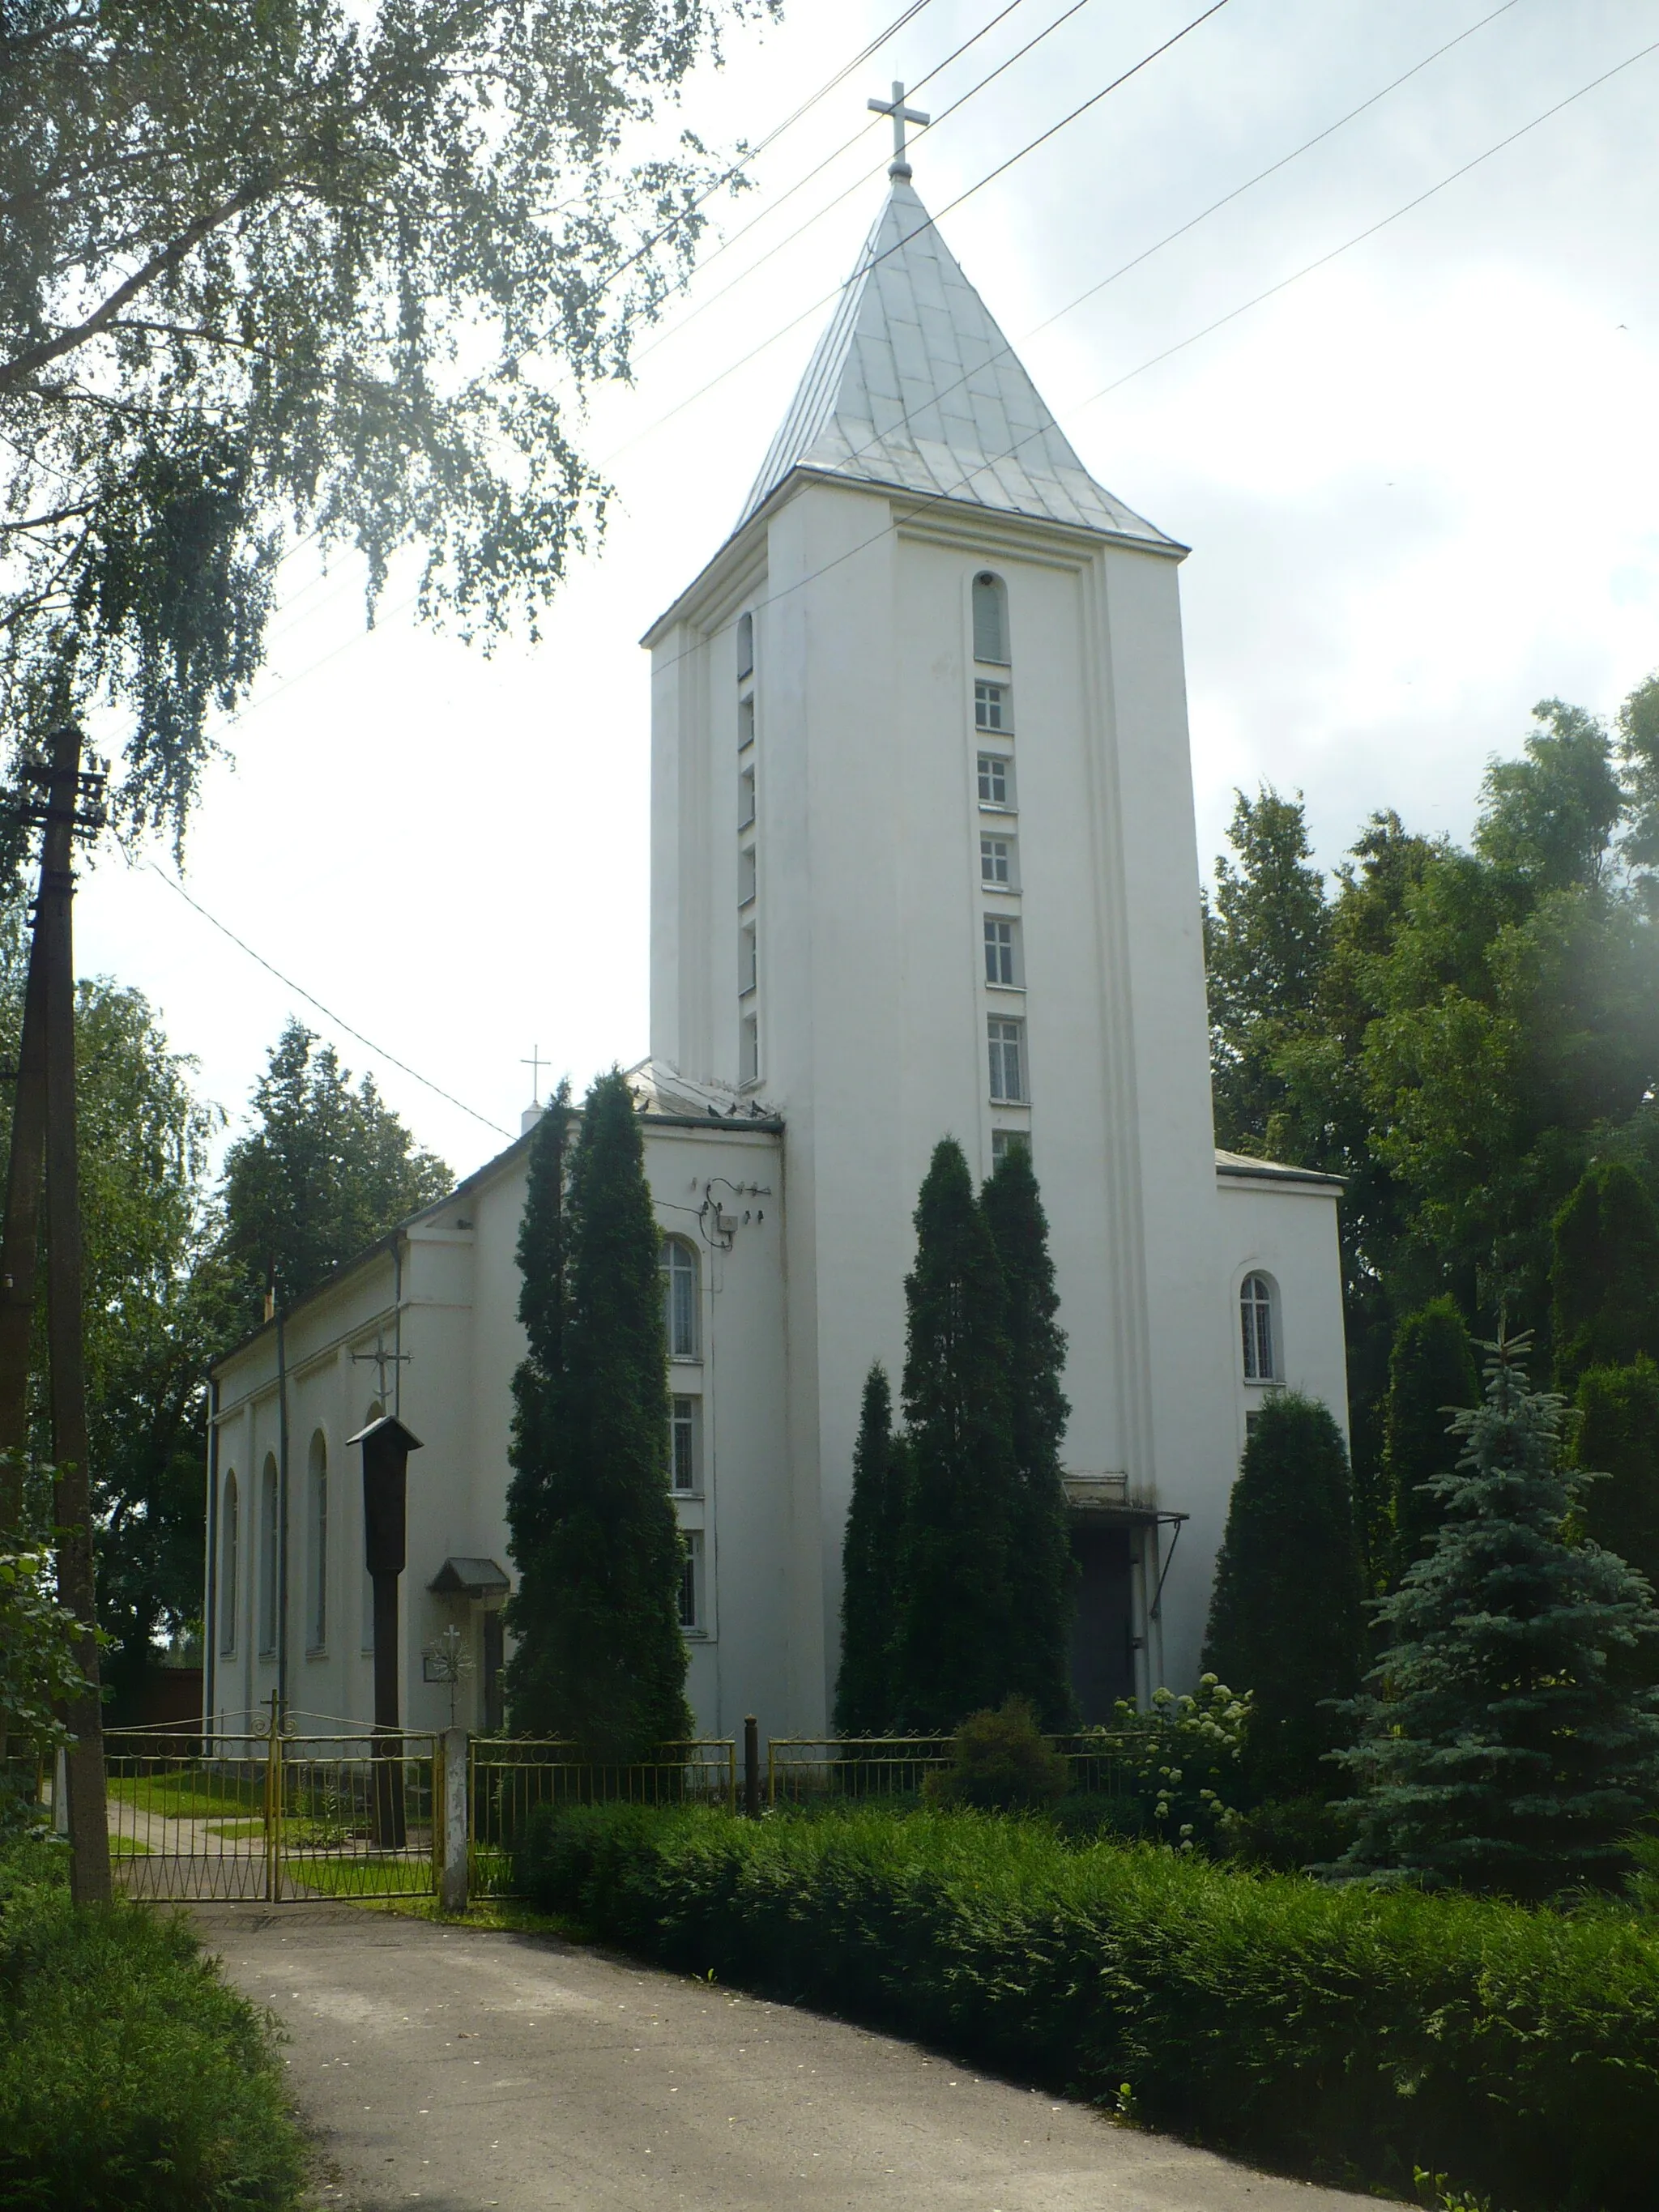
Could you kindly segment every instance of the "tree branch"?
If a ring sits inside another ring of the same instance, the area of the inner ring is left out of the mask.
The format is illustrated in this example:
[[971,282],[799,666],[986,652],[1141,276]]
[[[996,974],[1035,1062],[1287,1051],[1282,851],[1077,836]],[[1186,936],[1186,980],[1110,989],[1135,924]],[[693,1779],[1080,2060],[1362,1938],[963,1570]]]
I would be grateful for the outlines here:
[[216,345],[256,354],[265,359],[277,358],[270,350],[253,341],[245,340],[200,326],[179,325],[165,322],[122,317],[107,325],[107,328],[198,339]]
[[274,191],[276,179],[268,178],[246,186],[213,209],[205,211],[120,286],[85,320],[0,365],[0,393],[21,385],[40,368],[87,343],[113,324],[125,305],[180,262],[213,232]]
[[97,502],[89,501],[63,507],[55,511],[15,522],[0,522],[0,534],[18,534],[47,528],[63,521],[92,512]]

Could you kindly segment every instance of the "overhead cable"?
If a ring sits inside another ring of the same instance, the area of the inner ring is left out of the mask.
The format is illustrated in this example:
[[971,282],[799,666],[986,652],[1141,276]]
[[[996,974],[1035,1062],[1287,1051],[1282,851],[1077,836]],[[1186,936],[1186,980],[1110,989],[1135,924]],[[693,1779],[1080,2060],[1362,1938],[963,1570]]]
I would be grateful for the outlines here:
[[150,859],[143,864],[194,911],[252,960],[326,1018],[332,1025],[382,1060],[495,1133],[511,1139],[514,1133],[459,1098],[364,1035],[278,969],[196,899],[179,880]]

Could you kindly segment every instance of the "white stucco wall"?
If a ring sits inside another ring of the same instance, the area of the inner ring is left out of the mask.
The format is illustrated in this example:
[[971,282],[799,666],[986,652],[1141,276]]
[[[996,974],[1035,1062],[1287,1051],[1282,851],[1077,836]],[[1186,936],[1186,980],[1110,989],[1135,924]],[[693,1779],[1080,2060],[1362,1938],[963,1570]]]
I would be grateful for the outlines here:
[[[1079,1474],[1125,1474],[1135,1502],[1188,1516],[1147,1640],[1143,1684],[1195,1675],[1212,1566],[1242,1439],[1234,1217],[1249,1210],[1253,1237],[1281,1213],[1334,1221],[1331,1188],[1310,1200],[1265,1183],[1227,1212],[1215,1176],[1200,913],[1176,560],[1063,526],[905,500],[841,482],[798,477],[715,561],[654,631],[653,852],[666,872],[653,889],[653,1052],[712,1080],[740,1081],[738,728],[735,622],[755,613],[759,1095],[783,1116],[788,1192],[789,1429],[799,1577],[814,1550],[821,1609],[816,1663],[807,1621],[793,1650],[792,1705],[826,1714],[836,1664],[840,1553],[861,1380],[872,1358],[899,1375],[915,1197],[937,1139],[952,1133],[986,1175],[995,1128],[1027,1130],[1048,1207],[1069,1352],[1067,1465]],[[986,568],[1005,579],[1009,611],[1016,816],[986,817],[977,792],[970,586]],[[1325,1310],[1303,1334],[1320,1394],[1346,1413],[1334,1230],[1285,1269],[1287,1302]],[[1030,1103],[1012,1109],[990,1101],[985,1020],[994,1011],[1025,1019]],[[994,991],[984,981],[981,918],[989,910],[1018,917],[1024,989]],[[1018,837],[1018,896],[987,895],[980,879],[981,830],[1013,829]]]
[[[506,1518],[512,1375],[524,1352],[515,1251],[525,1195],[527,1147],[519,1145],[399,1236],[301,1304],[283,1328],[289,1439],[288,1698],[297,1723],[331,1716],[362,1723],[373,1717],[373,1686],[365,1589],[360,1454],[345,1447],[378,1399],[378,1368],[362,1359],[380,1338],[406,1358],[387,1371],[387,1403],[422,1440],[409,1462],[407,1565],[400,1589],[401,1719],[410,1729],[440,1727],[448,1719],[448,1691],[422,1680],[422,1650],[453,1621],[465,1628],[476,1670],[459,1697],[460,1718],[476,1727],[483,1719],[479,1602],[435,1595],[426,1587],[448,1557],[491,1558],[514,1580]],[[698,1493],[675,1500],[682,1525],[704,1532],[706,1625],[691,1632],[689,1691],[703,1733],[738,1735],[748,1711],[780,1735],[800,1723],[782,1694],[793,1599],[787,1575],[790,1504],[785,1436],[781,1162],[775,1134],[740,1126],[683,1128],[647,1123],[647,1165],[664,1235],[680,1235],[699,1255],[699,1358],[671,1364],[670,1390],[702,1403],[702,1479]],[[277,1686],[276,1656],[261,1650],[258,1599],[264,1544],[257,1505],[258,1469],[280,1453],[276,1330],[269,1326],[218,1369],[216,1531],[222,1535],[226,1480],[238,1481],[240,1530],[235,1644],[220,1652],[222,1542],[211,1576],[214,1712],[228,1729],[242,1726]],[[329,1468],[327,1639],[307,1649],[313,1534],[306,1489],[311,1437],[322,1434]],[[734,1223],[727,1250],[709,1243],[697,1217],[710,1177]]]

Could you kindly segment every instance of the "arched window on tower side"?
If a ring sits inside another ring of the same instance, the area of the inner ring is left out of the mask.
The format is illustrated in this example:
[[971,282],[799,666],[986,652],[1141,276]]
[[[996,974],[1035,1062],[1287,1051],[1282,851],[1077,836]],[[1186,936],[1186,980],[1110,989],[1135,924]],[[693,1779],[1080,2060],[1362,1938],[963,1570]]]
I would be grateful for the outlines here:
[[235,1471],[227,1471],[222,1491],[219,1600],[219,1649],[222,1655],[234,1654],[236,1644],[240,1562],[239,1489]]
[[322,1431],[314,1431],[310,1443],[307,1477],[307,1638],[308,1651],[321,1652],[327,1647],[328,1609],[327,1606],[329,1516],[327,1448]]
[[1279,1333],[1273,1285],[1267,1274],[1255,1271],[1245,1275],[1239,1291],[1240,1322],[1244,1380],[1267,1383],[1279,1379]]
[[990,571],[977,573],[972,584],[972,616],[974,656],[976,662],[1006,666],[1011,663],[1006,586],[1002,579]]
[[669,1358],[676,1359],[696,1359],[700,1356],[698,1323],[698,1261],[695,1250],[683,1238],[670,1237],[662,1240],[660,1262],[664,1285],[665,1334]]

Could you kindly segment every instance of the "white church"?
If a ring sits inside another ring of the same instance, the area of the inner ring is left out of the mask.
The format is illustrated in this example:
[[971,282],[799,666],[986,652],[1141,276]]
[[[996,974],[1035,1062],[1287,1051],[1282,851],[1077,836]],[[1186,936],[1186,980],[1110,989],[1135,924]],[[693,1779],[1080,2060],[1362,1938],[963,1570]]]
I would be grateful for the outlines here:
[[[671,1484],[687,1548],[681,1607],[696,1725],[707,1736],[823,1735],[838,1664],[841,1555],[862,1381],[874,1358],[900,1374],[914,1203],[935,1143],[953,1133],[983,1175],[1011,1141],[1029,1143],[1048,1208],[1068,1346],[1066,1479],[1080,1577],[1073,1672],[1084,1717],[1196,1678],[1215,1558],[1252,1410],[1275,1385],[1308,1391],[1347,1421],[1334,1181],[1215,1150],[1177,571],[1185,550],[1088,475],[915,195],[901,147],[884,207],[730,536],[653,625],[651,1058],[633,1074],[660,1229],[672,1410]],[[459,1717],[477,1729],[501,1725],[511,1376],[523,1352],[515,1259],[533,1111],[519,1141],[357,1258],[222,1362],[212,1378],[205,1654],[207,1723],[234,1733],[278,1689],[293,1714],[373,1717],[373,1632],[357,1431],[392,1412],[414,1433],[398,1622],[399,1717],[410,1729],[443,1726],[450,1704],[428,1649],[453,1625],[472,1657]]]

